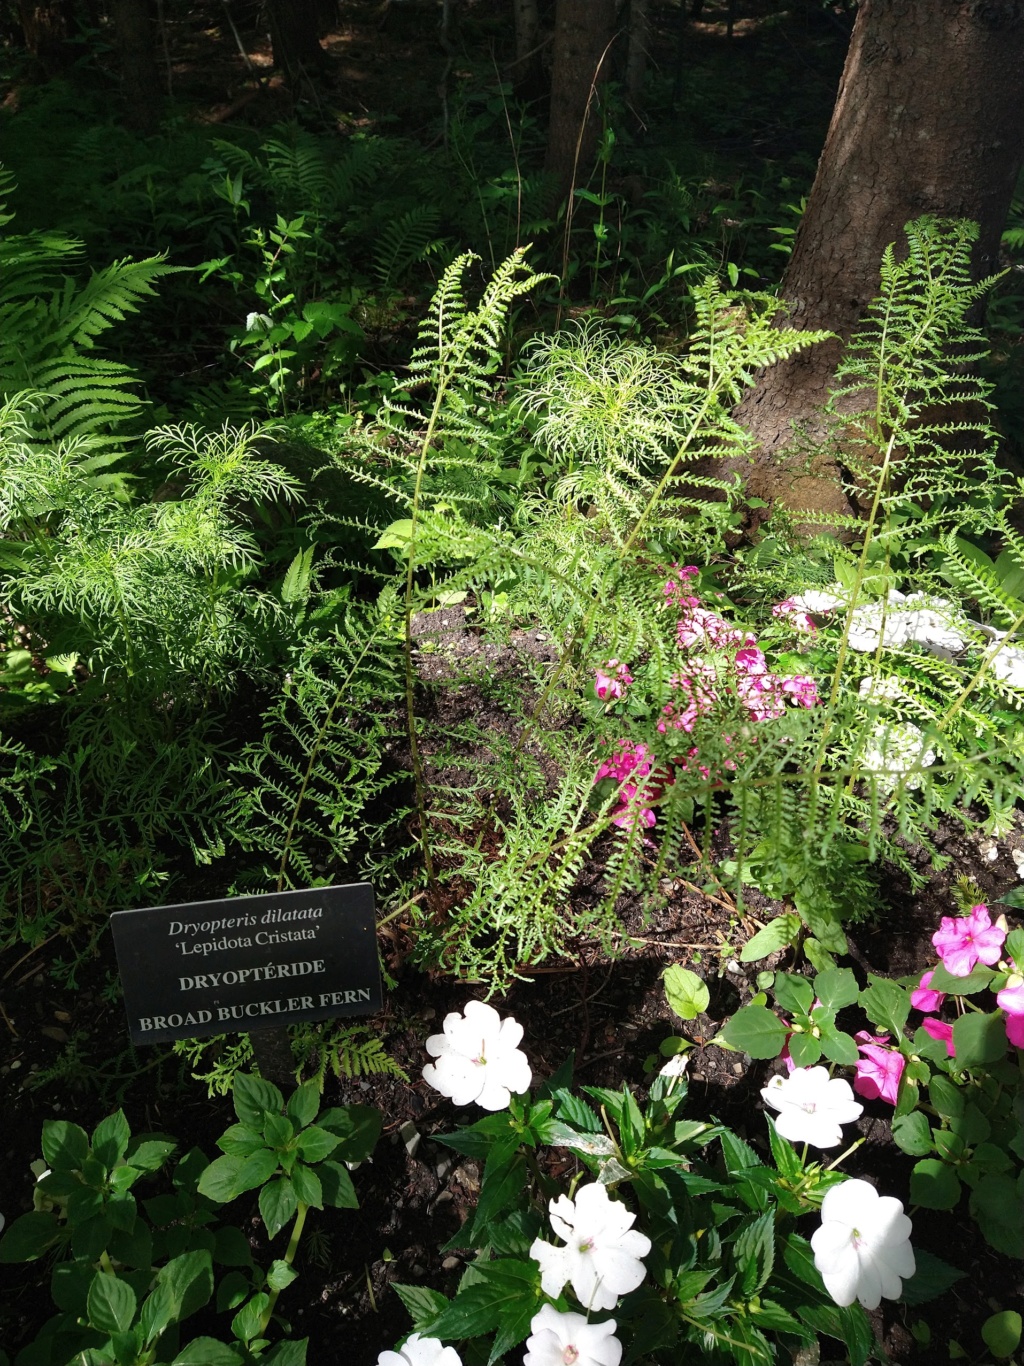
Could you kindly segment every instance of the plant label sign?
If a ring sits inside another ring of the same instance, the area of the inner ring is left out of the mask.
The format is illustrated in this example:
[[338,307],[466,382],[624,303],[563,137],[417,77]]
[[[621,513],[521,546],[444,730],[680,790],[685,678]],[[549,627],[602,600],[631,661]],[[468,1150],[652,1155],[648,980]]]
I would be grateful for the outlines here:
[[373,889],[363,883],[112,913],[111,922],[132,1044],[155,1043],[234,1032],[246,1032],[335,1017],[372,1014],[383,1007],[376,943]]

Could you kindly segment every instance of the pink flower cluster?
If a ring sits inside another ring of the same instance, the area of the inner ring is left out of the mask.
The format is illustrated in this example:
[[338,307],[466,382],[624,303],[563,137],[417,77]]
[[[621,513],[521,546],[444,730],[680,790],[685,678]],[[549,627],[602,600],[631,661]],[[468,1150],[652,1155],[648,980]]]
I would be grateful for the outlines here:
[[[1006,930],[998,924],[993,924],[987,906],[978,904],[972,907],[969,915],[962,917],[944,917],[932,940],[944,967],[952,976],[963,977],[968,975],[979,962],[991,967],[998,963],[1006,937]],[[1009,1042],[1019,1048],[1024,1048],[1024,977],[1012,972],[996,996],[997,1004],[1006,1014],[1005,1026]],[[911,997],[912,1003],[923,1009],[937,1009],[944,998],[944,994],[930,990],[932,973],[925,973]],[[924,1021],[924,1028],[929,1029],[929,1021]],[[925,1001],[935,1002],[925,1006]],[[948,1046],[952,1056],[951,1042]]]
[[813,620],[806,610],[802,609],[798,602],[791,598],[772,606],[772,612],[773,617],[784,620],[795,629],[807,632],[815,632],[817,628]]
[[621,698],[625,690],[634,680],[626,665],[613,658],[609,660],[595,671],[595,692],[600,701],[613,701]]
[[619,795],[620,808],[613,817],[613,823],[628,830],[637,822],[649,828],[655,824],[655,813],[643,801],[640,783],[651,774],[654,767],[654,758],[643,744],[634,744],[626,740],[619,740],[615,753],[598,766],[595,782],[610,777],[620,786]]

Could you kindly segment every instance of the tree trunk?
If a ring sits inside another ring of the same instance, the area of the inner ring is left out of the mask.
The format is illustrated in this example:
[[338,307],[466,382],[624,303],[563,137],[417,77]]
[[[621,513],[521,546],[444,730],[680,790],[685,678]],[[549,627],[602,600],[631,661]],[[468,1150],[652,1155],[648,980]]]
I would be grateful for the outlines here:
[[639,100],[647,67],[650,29],[649,18],[649,0],[630,0],[629,17],[629,31],[625,86],[627,95],[630,101],[635,103]]
[[314,72],[322,65],[324,54],[319,41],[318,30],[319,18],[316,7],[305,0],[267,0],[266,10],[270,27],[274,64],[292,80]]
[[904,223],[923,215],[977,220],[981,230],[974,261],[977,278],[996,269],[1000,237],[1024,153],[1024,1],[1006,0],[861,0],[827,138],[781,290],[794,326],[832,329],[843,341],[821,345],[764,372],[735,414],[760,443],[753,466],[718,467],[716,474],[739,468],[750,494],[800,510],[849,511],[836,463],[820,455],[810,471],[794,445],[794,423],[804,434],[803,449],[822,443],[827,433],[821,412],[842,349],[878,290],[880,259],[889,242],[902,247]]
[[119,55],[122,84],[129,124],[146,134],[156,132],[161,112],[163,84],[157,62],[154,27],[149,0],[110,0],[109,14],[113,24],[115,40]]
[[513,0],[513,8],[515,35],[515,58],[511,68],[513,84],[518,93],[529,98],[542,94],[543,82],[540,18],[537,0]]
[[65,74],[73,62],[75,52],[67,43],[75,27],[74,0],[47,0],[43,3],[19,0],[18,12],[27,50],[36,61],[47,79],[54,79]]
[[554,53],[551,86],[551,107],[545,171],[550,183],[553,201],[557,205],[570,193],[575,183],[586,176],[594,156],[599,129],[597,114],[597,89],[610,73],[610,46],[614,32],[616,0],[558,0],[555,13]]

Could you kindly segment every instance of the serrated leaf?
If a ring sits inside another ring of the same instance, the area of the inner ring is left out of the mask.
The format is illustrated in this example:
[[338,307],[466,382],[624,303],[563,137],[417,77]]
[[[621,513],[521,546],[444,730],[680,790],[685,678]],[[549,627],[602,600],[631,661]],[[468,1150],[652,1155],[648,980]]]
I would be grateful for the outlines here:
[[788,1031],[775,1014],[762,1005],[746,1005],[735,1013],[721,1030],[721,1035],[730,1046],[757,1059],[769,1059],[777,1057],[785,1044]]
[[119,1110],[100,1122],[94,1131],[91,1144],[93,1154],[108,1170],[113,1168],[121,1158],[125,1156],[130,1138],[130,1129],[122,1110]]
[[243,1355],[236,1349],[208,1336],[195,1339],[179,1352],[172,1362],[172,1366],[242,1366]]
[[261,1189],[258,1202],[261,1216],[267,1229],[268,1237],[273,1238],[296,1213],[298,1206],[298,1197],[289,1178],[283,1176],[269,1182]]
[[313,1079],[297,1088],[289,1098],[286,1107],[286,1114],[298,1130],[302,1130],[315,1119],[320,1107],[320,1089],[317,1081]]
[[450,1301],[442,1294],[427,1287],[408,1285],[392,1281],[390,1288],[397,1293],[412,1320],[414,1331],[426,1336],[439,1315],[448,1308]]
[[90,1285],[87,1300],[87,1313],[90,1325],[105,1334],[123,1333],[129,1329],[135,1317],[137,1302],[135,1292],[127,1282],[104,1271],[96,1273]]
[[235,1077],[232,1092],[233,1105],[237,1116],[241,1123],[251,1129],[262,1132],[268,1116],[280,1114],[284,1104],[282,1094],[277,1087],[263,1079],[239,1072]]
[[76,1124],[63,1120],[53,1121],[44,1121],[42,1132],[42,1153],[47,1166],[55,1171],[71,1171],[80,1170],[89,1154],[89,1138],[85,1130]]

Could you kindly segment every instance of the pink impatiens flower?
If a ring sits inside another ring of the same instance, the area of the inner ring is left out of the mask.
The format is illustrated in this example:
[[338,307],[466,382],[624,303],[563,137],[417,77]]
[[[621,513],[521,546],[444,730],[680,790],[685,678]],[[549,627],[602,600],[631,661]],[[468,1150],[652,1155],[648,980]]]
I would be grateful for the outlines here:
[[933,1017],[928,1017],[922,1021],[922,1026],[926,1033],[935,1040],[940,1040],[944,1042],[949,1057],[955,1057],[955,1051],[953,1043],[953,1026]]
[[927,971],[921,976],[919,984],[911,993],[911,1003],[914,1008],[924,1012],[933,1012],[939,1009],[945,1000],[945,993],[930,989],[930,984],[933,977],[933,971]]
[[1015,973],[1010,975],[1004,988],[997,993],[997,1003],[1006,1013],[1006,1030],[1008,1041],[1018,1048],[1024,1048],[1024,977]]
[[895,1106],[900,1080],[907,1061],[898,1050],[888,1046],[888,1035],[872,1036],[865,1031],[860,1031],[855,1035],[859,1052],[863,1055],[856,1065],[856,1075],[852,1090],[868,1099],[884,1099]]
[[595,693],[601,701],[613,701],[621,698],[626,687],[634,681],[627,665],[621,663],[616,659],[610,659],[595,671]]
[[1006,1017],[1006,1033],[1009,1042],[1017,1048],[1024,1049],[1024,1015],[1013,1014]]
[[966,977],[979,961],[990,966],[998,961],[1006,935],[1006,930],[992,924],[988,909],[983,903],[972,907],[967,917],[943,917],[940,928],[932,937],[932,941],[947,971],[953,976]]

